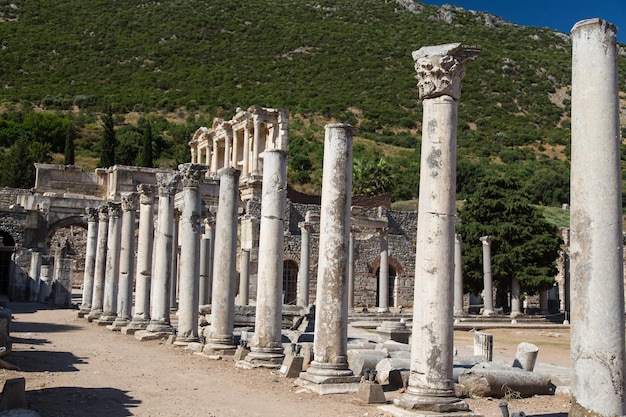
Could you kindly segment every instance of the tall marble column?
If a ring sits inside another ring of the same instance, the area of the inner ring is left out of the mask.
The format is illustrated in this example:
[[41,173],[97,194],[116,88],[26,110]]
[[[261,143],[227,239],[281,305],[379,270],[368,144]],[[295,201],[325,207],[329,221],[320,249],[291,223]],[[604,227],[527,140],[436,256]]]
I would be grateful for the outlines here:
[[482,244],[483,252],[483,271],[484,287],[483,294],[484,302],[483,315],[491,315],[494,313],[493,294],[493,279],[491,267],[491,244],[492,240],[491,236],[481,236],[479,239]]
[[119,281],[119,271],[121,228],[121,204],[116,202],[109,202],[109,222],[108,239],[106,263],[106,272],[104,288],[103,311],[96,323],[100,325],[107,325],[112,324],[117,315],[117,297]]
[[106,260],[108,236],[108,232],[109,212],[108,205],[104,204],[98,208],[98,225],[96,253],[96,257],[94,271],[94,279],[92,301],[92,305],[91,310],[87,316],[88,321],[92,321],[99,318],[103,310],[103,296],[106,268]]
[[299,383],[314,391],[321,393],[347,392],[357,390],[360,376],[355,376],[348,366],[347,355],[348,290],[348,251],[351,220],[352,160],[352,129],[350,125],[342,124],[325,125],[325,136],[320,224],[319,261],[317,280],[314,343],[314,359],[307,370],[300,374]]
[[573,56],[572,61],[572,97],[571,234],[570,256],[571,268],[571,332],[572,404],[569,415],[574,417],[583,416],[609,416],[626,415],[624,380],[624,298],[622,216],[622,182],[620,162],[620,145],[621,139],[616,37],[617,27],[598,18],[577,22],[572,31]]
[[214,249],[214,258],[212,300],[211,325],[205,346],[203,351],[207,353],[224,352],[234,352],[234,310],[236,275],[237,235],[239,195],[239,190],[238,186],[240,171],[230,167],[220,170],[220,182],[218,208],[216,219],[216,225]]
[[86,210],[87,219],[88,223],[86,245],[85,266],[83,282],[83,292],[82,303],[77,316],[82,317],[90,313],[92,303],[96,257],[96,253],[98,238],[98,209],[89,207]]
[[355,236],[353,231],[351,229],[349,236],[348,261],[348,309],[350,310],[354,309],[354,303],[355,281],[354,277],[355,241]]
[[249,305],[249,282],[250,254],[250,249],[244,249],[246,248],[240,250],[240,275],[239,292],[237,302],[238,305]]
[[109,328],[112,330],[119,331],[124,327],[128,325],[132,316],[132,307],[134,276],[135,250],[136,211],[138,207],[138,203],[139,195],[135,192],[129,192],[121,194],[122,221],[121,232],[121,241],[119,261],[119,282],[117,298],[117,316]]
[[298,225],[301,231],[300,267],[298,273],[297,300],[297,306],[307,307],[309,303],[309,284],[310,262],[310,239],[311,225],[301,221]]
[[178,326],[176,336],[175,344],[182,345],[198,341],[199,303],[199,268],[201,225],[201,196],[199,188],[208,167],[201,164],[180,164],[179,168],[183,189],[183,211],[181,215],[181,227],[180,231],[181,239],[180,279],[179,292]]
[[170,307],[169,303],[170,281],[172,272],[171,255],[174,249],[173,244],[174,201],[179,175],[176,171],[169,173],[156,173],[159,199],[158,204],[158,211],[153,262],[153,273],[151,282],[150,315],[150,322],[146,329],[148,332],[164,334],[172,333],[173,329],[170,322]]
[[244,360],[255,365],[270,367],[280,367],[284,357],[281,339],[283,277],[284,241],[284,221],[286,202],[287,152],[279,149],[266,149],[264,153],[259,251],[255,324],[255,332],[250,345],[251,352]]
[[177,310],[178,288],[180,272],[179,261],[180,252],[179,239],[181,228],[181,213],[178,209],[174,209],[174,215],[172,237],[172,252],[170,253],[171,261],[171,266],[170,271],[171,275],[169,281],[170,285],[169,294],[169,308],[174,311]]
[[454,278],[454,315],[464,315],[463,302],[463,297],[464,293],[463,284],[462,255],[462,236],[459,234],[455,234],[455,248],[454,257],[455,261]]
[[262,122],[259,115],[255,114],[253,117],[253,128],[254,126],[253,135],[252,158],[251,165],[252,175],[259,175],[259,155],[261,136]]
[[466,65],[478,55],[480,49],[457,44],[424,47],[413,53],[420,97],[423,104],[423,122],[420,181],[418,216],[416,247],[415,302],[420,299],[422,308],[414,309],[409,384],[403,398],[394,401],[400,408],[439,412],[466,411],[469,406],[455,396],[453,374],[453,303],[454,259],[456,161],[457,108],[461,92],[461,80],[465,73]]
[[[40,275],[41,266],[42,262],[41,253],[33,251],[31,253],[31,260],[29,274],[30,281],[29,284],[29,301],[38,301],[39,297]],[[85,300],[84,293],[83,289],[83,301]]]
[[137,330],[145,330],[150,320],[150,297],[151,287],[152,262],[154,239],[154,210],[153,206],[154,200],[154,196],[157,190],[156,186],[149,184],[140,184],[137,188],[139,195],[139,227],[137,245],[137,251],[135,295],[135,300],[133,316],[131,321],[125,330],[128,333],[133,333]]
[[210,305],[211,295],[213,256],[213,226],[214,222],[212,218],[208,217],[203,220],[204,232],[200,244],[200,264],[199,301],[199,305]]
[[379,295],[378,312],[389,312],[389,272],[388,253],[387,228],[379,228],[380,254],[379,279]]
[[511,311],[510,316],[513,318],[522,315],[521,302],[521,288],[519,280],[516,278],[511,278]]

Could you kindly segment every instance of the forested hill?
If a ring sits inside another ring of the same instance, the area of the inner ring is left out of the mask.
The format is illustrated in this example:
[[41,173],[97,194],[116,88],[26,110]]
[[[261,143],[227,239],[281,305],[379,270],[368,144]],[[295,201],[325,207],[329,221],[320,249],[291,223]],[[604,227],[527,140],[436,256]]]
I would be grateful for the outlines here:
[[[490,171],[505,172],[520,179],[536,203],[558,204],[567,200],[571,54],[570,36],[547,29],[515,26],[491,15],[448,6],[428,6],[409,0],[310,1],[304,0],[209,0],[142,1],[138,0],[15,0],[0,2],[0,71],[1,91],[0,145],[9,149],[25,129],[31,142],[52,140],[51,153],[56,162],[63,143],[36,133],[29,109],[52,111],[76,125],[77,164],[88,165],[99,158],[96,142],[101,131],[100,112],[107,110],[114,114],[122,162],[127,164],[140,147],[141,130],[150,125],[154,135],[155,163],[182,162],[189,133],[215,116],[230,117],[237,107],[256,105],[289,109],[292,118],[291,135],[290,183],[305,191],[319,191],[323,124],[333,120],[348,121],[358,129],[355,147],[355,188],[362,192],[392,191],[396,199],[412,198],[417,191],[421,113],[411,52],[423,46],[454,42],[481,46],[483,51],[468,69],[459,108],[459,196],[471,192],[477,178]],[[626,57],[622,47],[619,58],[621,91],[625,91]],[[47,150],[38,148],[34,155],[41,160]]]

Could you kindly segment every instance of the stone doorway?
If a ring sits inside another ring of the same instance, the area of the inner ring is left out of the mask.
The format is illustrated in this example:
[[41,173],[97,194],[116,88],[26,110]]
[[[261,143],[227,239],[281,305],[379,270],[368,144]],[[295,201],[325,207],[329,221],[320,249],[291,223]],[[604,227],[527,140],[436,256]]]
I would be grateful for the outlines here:
[[0,294],[8,296],[9,295],[11,279],[11,274],[13,270],[12,265],[12,258],[15,248],[15,242],[12,236],[8,233],[4,231],[0,231]]
[[297,284],[298,266],[296,262],[289,260],[284,261],[283,272],[283,304],[295,305],[297,301]]
[[[388,271],[388,307],[395,307],[396,281],[396,270],[391,266],[389,266]],[[380,301],[380,267],[376,271],[376,306],[379,307]]]

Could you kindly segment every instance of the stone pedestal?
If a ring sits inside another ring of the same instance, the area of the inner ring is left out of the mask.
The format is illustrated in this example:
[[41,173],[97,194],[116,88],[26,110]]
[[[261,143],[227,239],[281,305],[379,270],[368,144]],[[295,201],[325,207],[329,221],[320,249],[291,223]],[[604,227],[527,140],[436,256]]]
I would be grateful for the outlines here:
[[98,212],[97,208],[86,208],[86,214],[88,223],[85,262],[85,266],[83,282],[83,294],[82,301],[78,315],[79,317],[83,317],[91,311],[93,292],[96,255],[98,236]]
[[171,255],[174,250],[173,243],[174,197],[179,177],[178,172],[171,173],[157,173],[158,191],[159,198],[158,203],[158,213],[153,262],[153,273],[151,282],[150,315],[150,322],[146,329],[149,332],[163,334],[174,333],[170,321],[170,307],[169,303],[170,281],[172,268]]
[[109,223],[107,247],[106,266],[104,289],[103,307],[103,311],[97,321],[98,325],[110,325],[115,319],[117,315],[117,296],[119,280],[119,262],[120,250],[121,228],[121,203],[109,202]]
[[199,187],[207,169],[206,165],[196,164],[181,164],[179,169],[183,186],[183,211],[181,217],[181,227],[180,231],[181,241],[178,323],[175,344],[180,345],[198,341],[199,301],[199,269],[201,225],[201,196],[199,192]]
[[494,314],[493,295],[493,278],[491,268],[491,236],[484,236],[479,239],[481,241],[483,250],[483,266],[484,288],[483,292],[484,306],[482,314],[485,315],[490,315]]
[[284,219],[286,203],[287,153],[281,150],[273,149],[265,149],[264,156],[259,255],[255,323],[255,333],[250,345],[251,353],[247,356],[246,361],[257,366],[273,367],[278,368],[282,363],[284,357],[281,338],[283,273],[284,241]]
[[572,146],[571,169],[571,243],[570,248],[571,264],[571,333],[572,405],[569,415],[574,417],[595,415],[609,416],[626,415],[624,384],[624,303],[621,170],[620,163],[620,135],[616,33],[616,26],[599,19],[579,21],[572,29],[573,56],[572,69]]
[[94,279],[92,301],[92,307],[87,317],[90,322],[99,318],[103,310],[104,283],[105,281],[108,232],[109,211],[107,205],[103,205],[98,208],[98,231],[95,266],[94,273]]
[[325,126],[325,137],[322,194],[320,221],[319,263],[318,267],[314,340],[314,359],[307,370],[301,373],[297,383],[318,393],[356,392],[360,378],[354,375],[348,366],[347,355],[348,286],[348,252],[350,228],[352,171],[352,131],[350,125],[340,124],[334,124]]
[[477,56],[479,49],[458,44],[449,44],[424,48],[413,52],[420,96],[423,101],[423,125],[420,182],[420,196],[429,196],[419,200],[416,255],[415,289],[409,383],[405,394],[393,403],[403,409],[436,412],[462,412],[468,410],[468,405],[455,396],[453,374],[453,307],[454,255],[456,161],[457,103],[460,96],[461,79],[465,72],[466,64]]
[[465,314],[463,306],[463,297],[464,293],[463,284],[462,252],[462,236],[459,234],[455,234],[455,246],[454,257],[455,261],[454,278],[454,315],[457,316]]
[[216,221],[212,298],[211,326],[203,352],[209,354],[221,352],[233,353],[236,348],[234,344],[234,317],[236,273],[237,229],[237,216],[239,200],[238,182],[240,171],[230,168],[225,168],[219,171],[220,179],[219,200]]
[[130,323],[132,311],[132,297],[134,278],[135,246],[135,229],[136,213],[139,195],[134,192],[130,193],[125,193],[121,195],[122,214],[122,226],[121,235],[119,281],[117,300],[117,316],[109,328],[112,330],[118,331]]

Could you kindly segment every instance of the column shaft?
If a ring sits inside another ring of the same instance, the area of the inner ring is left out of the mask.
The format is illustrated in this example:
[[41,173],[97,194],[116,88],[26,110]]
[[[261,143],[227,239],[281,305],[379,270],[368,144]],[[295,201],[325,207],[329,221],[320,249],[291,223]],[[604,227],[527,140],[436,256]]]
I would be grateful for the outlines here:
[[388,252],[387,230],[380,230],[379,240],[380,242],[380,254],[379,277],[379,293],[378,312],[389,312],[389,273]]
[[102,313],[103,305],[103,295],[105,276],[106,259],[108,235],[108,205],[103,205],[98,208],[98,226],[96,254],[96,258],[94,272],[94,279],[92,301],[92,307],[90,312],[87,317],[89,321],[99,318]]
[[104,288],[103,311],[98,320],[98,324],[103,325],[109,325],[114,321],[117,315],[117,297],[119,281],[119,271],[121,228],[121,203],[109,202],[109,221],[108,240],[106,262],[106,272]]
[[463,286],[462,253],[462,238],[460,234],[455,234],[455,248],[454,257],[455,261],[454,278],[454,315],[460,315],[464,314],[463,303],[463,297],[464,293]]
[[490,315],[494,313],[493,292],[493,279],[491,267],[491,236],[484,236],[479,239],[482,243],[483,253],[483,275],[484,285],[483,296],[484,302],[483,315]]
[[83,282],[83,300],[79,312],[79,316],[82,317],[91,311],[93,293],[96,253],[98,238],[98,212],[97,208],[87,208],[86,211],[88,223],[85,262],[85,266]]
[[297,306],[307,307],[309,303],[309,290],[310,256],[310,231],[311,227],[305,223],[300,223],[301,237],[300,266],[298,273],[297,302]]
[[250,256],[250,249],[241,249],[240,256],[240,279],[239,294],[238,305],[249,305],[249,278]]
[[[31,252],[31,259],[29,275],[30,279],[29,286],[29,301],[38,301],[39,296],[40,276],[41,264],[42,262],[41,253],[37,252]],[[85,290],[83,290],[83,306],[85,299]],[[90,306],[91,293],[89,295],[89,304]],[[92,272],[92,285],[93,283],[93,270]]]

